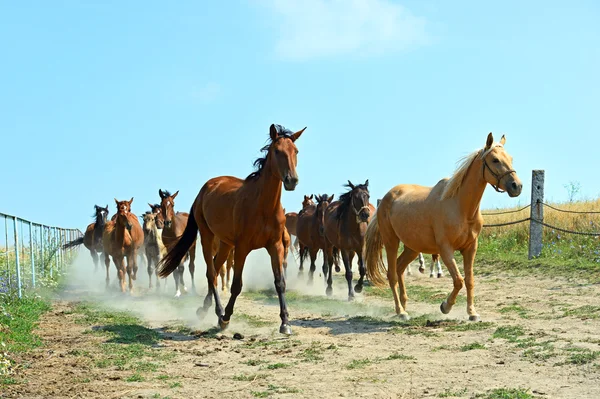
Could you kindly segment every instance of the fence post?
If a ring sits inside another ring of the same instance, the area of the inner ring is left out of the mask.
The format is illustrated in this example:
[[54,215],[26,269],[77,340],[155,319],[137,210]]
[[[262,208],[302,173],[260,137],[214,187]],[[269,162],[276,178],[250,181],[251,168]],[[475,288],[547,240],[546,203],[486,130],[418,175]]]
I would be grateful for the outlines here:
[[381,202],[381,199],[377,199],[377,208],[378,208]]
[[40,264],[42,276],[46,277],[45,276],[45,271],[44,250],[44,226],[40,224],[39,230],[40,228]]
[[9,287],[12,288],[12,280],[10,270],[10,259],[9,255],[8,234],[8,221],[7,223],[8,217],[4,215],[5,239],[5,248],[6,264],[8,283]]
[[30,251],[30,256],[32,275],[32,287],[35,288],[36,286],[36,275],[35,262],[33,244],[33,227],[32,222],[29,222],[29,229]]
[[540,222],[543,222],[544,181],[545,175],[545,170],[532,170],[532,177],[531,199],[530,216],[529,252],[528,257],[531,261],[532,258],[540,256],[542,248],[543,226]]
[[14,217],[14,229],[15,251],[16,269],[16,273],[18,296],[20,299],[22,296],[21,275],[20,270],[20,264],[19,243],[18,221],[16,217]]

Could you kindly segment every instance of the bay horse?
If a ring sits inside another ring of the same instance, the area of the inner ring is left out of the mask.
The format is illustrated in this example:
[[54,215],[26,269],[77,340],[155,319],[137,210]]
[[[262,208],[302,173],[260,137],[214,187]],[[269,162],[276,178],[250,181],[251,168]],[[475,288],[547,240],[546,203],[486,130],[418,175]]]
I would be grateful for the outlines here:
[[[116,217],[112,220],[106,223],[102,237],[104,249],[104,258],[106,269],[106,284],[108,287],[109,279],[110,255],[117,269],[119,279],[122,292],[126,292],[125,281],[125,272],[127,272],[129,283],[129,291],[133,292],[133,285],[132,281],[136,280],[137,270],[138,270],[137,261],[138,251],[143,244],[144,238],[143,230],[138,221],[136,215],[131,212],[132,197],[130,201],[119,201],[115,199],[117,207]],[[124,258],[128,259],[125,267]]]
[[[338,201],[333,202],[326,208],[324,217],[325,229],[325,235],[327,239],[327,245],[326,252],[328,259],[333,260],[333,247],[339,248],[345,268],[345,275],[348,286],[348,297],[350,301],[355,297],[354,292],[362,292],[365,273],[364,258],[364,240],[368,224],[376,208],[369,202],[370,196],[368,188],[368,180],[363,184],[354,185],[349,180],[347,186],[350,190],[340,196]],[[352,260],[356,254],[358,258],[359,279],[353,290],[352,284]],[[326,294],[331,295],[333,291],[332,284],[332,261],[329,261],[329,268],[327,282]]]
[[[161,215],[164,222],[164,227],[162,233],[162,240],[168,251],[171,251],[178,241],[180,236],[183,234],[189,217],[188,213],[174,211],[174,200],[178,194],[178,191],[171,195],[170,191],[164,191],[159,188],[159,195],[161,198]],[[184,264],[185,258],[189,258],[188,267],[192,283],[192,289],[195,294],[195,283],[194,279],[196,250],[196,240],[194,240],[187,253],[186,257],[181,259],[181,261],[177,268],[176,272],[173,274],[176,286],[176,292],[175,297],[180,297],[183,292],[188,292],[183,279],[184,269]]]
[[142,226],[144,234],[144,248],[147,261],[147,270],[149,278],[149,288],[152,289],[152,274],[156,272],[157,281],[156,284],[157,289],[160,288],[160,280],[158,277],[158,270],[156,266],[162,257],[166,256],[166,248],[162,240],[162,231],[159,227],[160,221],[157,213],[149,211],[142,216],[143,224]]
[[[367,275],[373,284],[381,286],[385,283],[383,275],[386,270],[382,257],[382,248],[385,247],[387,258],[387,276],[393,295],[397,314],[404,320],[409,319],[406,309],[407,297],[404,280],[404,271],[408,264],[416,258],[419,252],[440,255],[453,280],[454,289],[440,307],[441,313],[448,314],[455,303],[458,293],[465,284],[467,293],[467,311],[470,321],[481,320],[474,306],[474,289],[473,266],[477,249],[478,237],[484,223],[479,206],[485,189],[488,183],[498,192],[507,192],[511,198],[521,195],[522,184],[512,166],[513,159],[504,148],[506,140],[503,135],[499,143],[494,142],[493,135],[489,132],[485,146],[464,158],[452,177],[440,180],[433,188],[414,185],[399,185],[392,188],[384,197],[367,229],[366,244]],[[461,275],[453,255],[458,250],[463,255],[465,279]],[[404,251],[397,257],[400,240],[404,245]]]
[[102,207],[95,205],[95,211],[93,216],[95,221],[87,226],[83,236],[68,243],[63,245],[63,249],[76,247],[82,244],[89,250],[95,266],[95,272],[97,272],[99,258],[98,254],[103,252],[102,236],[109,212],[108,205],[106,207]]
[[303,263],[307,256],[310,256],[309,283],[312,283],[314,274],[316,267],[315,262],[319,250],[323,250],[323,264],[322,269],[324,278],[326,281],[329,265],[329,261],[333,262],[332,258],[328,258],[326,251],[328,246],[328,242],[325,233],[324,219],[325,211],[331,202],[333,201],[334,195],[328,196],[326,193],[321,195],[314,195],[318,204],[304,208],[298,215],[297,228],[297,236],[300,243],[300,274],[303,270]]
[[[286,285],[283,270],[285,216],[281,204],[282,184],[286,191],[294,190],[298,182],[298,176],[296,170],[298,149],[295,144],[306,128],[294,133],[281,125],[271,124],[268,144],[261,149],[267,154],[255,161],[256,171],[252,173],[244,180],[230,176],[223,176],[210,179],[203,185],[190,210],[190,216],[182,236],[161,262],[160,276],[167,276],[176,269],[185,254],[193,243],[199,230],[204,258],[207,265],[208,292],[202,308],[197,310],[199,316],[211,306],[213,296],[215,301],[215,308],[221,330],[227,328],[234,309],[235,302],[242,289],[242,274],[246,258],[251,251],[260,248],[266,248],[270,255],[275,287],[279,300],[281,324],[279,332],[288,335],[292,333],[289,323],[285,294]],[[215,271],[222,265],[234,246],[234,273],[229,300],[224,312],[218,291]],[[221,241],[216,258],[212,257],[212,247],[215,236]]]

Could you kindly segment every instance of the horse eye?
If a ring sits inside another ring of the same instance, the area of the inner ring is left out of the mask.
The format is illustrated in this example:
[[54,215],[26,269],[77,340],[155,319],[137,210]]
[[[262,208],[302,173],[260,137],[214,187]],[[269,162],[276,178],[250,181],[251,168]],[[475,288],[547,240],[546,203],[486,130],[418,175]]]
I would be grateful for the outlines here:
[[275,149],[274,153],[275,151],[275,155],[279,155],[280,153],[281,152],[277,149]]
[[498,158],[494,158],[493,161],[493,163],[499,163],[500,162]]
[[300,152],[296,149],[295,152],[296,155]]

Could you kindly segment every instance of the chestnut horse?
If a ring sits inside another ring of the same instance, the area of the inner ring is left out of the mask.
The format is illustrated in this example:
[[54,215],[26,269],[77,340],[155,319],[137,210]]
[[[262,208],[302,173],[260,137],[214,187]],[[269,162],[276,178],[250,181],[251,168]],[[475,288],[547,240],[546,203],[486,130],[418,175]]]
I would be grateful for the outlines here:
[[[286,284],[283,272],[285,217],[281,204],[282,184],[287,191],[294,190],[298,182],[296,170],[298,150],[295,143],[306,128],[294,133],[280,125],[271,124],[270,129],[270,141],[262,150],[266,152],[265,156],[255,161],[256,171],[252,173],[244,180],[235,177],[225,176],[210,179],[203,186],[190,209],[190,216],[183,235],[162,261],[160,276],[166,276],[175,270],[194,241],[199,229],[203,253],[207,266],[208,291],[203,307],[196,313],[200,315],[211,306],[213,296],[216,304],[215,310],[219,320],[219,325],[223,330],[227,327],[234,309],[235,302],[242,289],[242,274],[246,258],[251,251],[260,248],[266,248],[270,256],[275,286],[279,298],[281,323],[279,331],[284,334],[291,334],[285,297]],[[234,274],[229,301],[224,311],[216,285],[216,272],[226,259],[230,251],[234,246]],[[221,241],[217,255],[213,260],[212,251],[213,241],[216,236]]]
[[333,263],[331,258],[328,258],[326,251],[328,244],[327,238],[325,236],[324,219],[325,211],[333,199],[334,195],[321,194],[323,195],[314,195],[318,205],[309,206],[303,209],[298,215],[297,230],[297,236],[300,243],[300,273],[303,273],[303,263],[307,256],[310,255],[309,283],[312,283],[314,274],[316,267],[315,262],[319,250],[323,250],[323,264],[322,269],[324,278],[326,281],[329,264],[329,260]]
[[[188,213],[174,211],[174,200],[178,194],[178,191],[171,195],[169,191],[164,191],[159,188],[159,194],[161,198],[161,215],[164,222],[164,227],[162,233],[162,240],[168,251],[171,251],[183,233],[189,217]],[[187,292],[183,279],[185,258],[182,258],[180,263],[177,268],[177,271],[173,274],[176,286],[176,292],[175,297],[180,297],[183,292]],[[189,257],[189,262],[188,267],[191,277],[193,291],[195,294],[195,284],[194,280],[196,249],[196,240],[194,240],[187,253],[186,258]]]
[[98,271],[98,263],[99,259],[98,254],[103,252],[102,234],[106,223],[108,214],[109,213],[108,204],[105,208],[95,205],[95,215],[94,213],[95,222],[88,225],[83,236],[68,243],[63,246],[63,249],[76,247],[82,244],[89,250],[95,266],[95,271]]
[[[117,210],[116,218],[106,223],[102,238],[103,240],[105,265],[107,270],[106,279],[106,285],[108,286],[109,280],[110,254],[117,269],[119,279],[122,293],[126,291],[125,282],[125,272],[127,272],[129,283],[129,291],[133,292],[133,286],[132,281],[136,280],[137,270],[137,259],[138,251],[143,244],[144,238],[143,230],[138,221],[136,215],[131,212],[131,205],[133,198],[129,201],[119,201],[115,199]],[[124,260],[125,256],[127,259],[127,264],[125,268]]]
[[[443,277],[443,273],[441,265],[438,254],[432,254],[432,262],[430,268],[430,277],[434,277],[434,266],[437,270],[437,278]],[[418,260],[420,265],[419,270],[420,274],[425,272],[425,260],[422,253],[418,253]],[[406,270],[407,275],[411,275],[411,267],[409,263]]]
[[147,212],[141,217],[143,221],[144,243],[144,248],[147,261],[147,270],[149,278],[149,288],[152,289],[152,274],[156,271],[157,283],[157,289],[160,288],[160,281],[156,267],[161,258],[166,254],[166,248],[162,241],[162,232],[159,227],[160,221],[157,213]]
[[[440,255],[453,280],[454,289],[440,306],[441,312],[448,315],[464,283],[467,293],[467,312],[471,321],[481,320],[474,306],[474,289],[473,266],[477,249],[478,237],[483,225],[479,204],[488,183],[498,192],[507,192],[510,197],[519,197],[523,186],[512,166],[512,158],[504,149],[505,137],[495,144],[491,132],[487,138],[485,147],[466,157],[451,178],[440,180],[433,188],[414,185],[399,185],[393,188],[384,196],[367,230],[366,245],[367,275],[372,283],[380,286],[385,284],[383,274],[386,270],[382,257],[382,246],[386,249],[388,265],[387,275],[394,299],[397,314],[404,320],[409,319],[406,309],[407,297],[404,280],[404,271],[408,264],[416,258],[419,252]],[[461,275],[453,255],[456,250],[460,251],[463,256],[465,279]],[[397,257],[400,240],[404,245],[404,251]],[[397,289],[399,280],[400,295]]]
[[[348,286],[348,297],[351,301],[354,297],[354,292],[362,292],[365,273],[364,258],[364,239],[370,218],[375,212],[375,207],[369,202],[370,196],[368,188],[368,180],[363,184],[353,185],[349,180],[346,186],[351,189],[339,197],[338,201],[332,202],[325,211],[325,235],[327,239],[327,247],[326,251],[329,265],[326,294],[331,295],[333,291],[332,286],[332,273],[333,247],[338,248],[341,253],[342,259],[346,270],[345,275]],[[355,254],[358,258],[359,279],[353,290],[352,284],[352,261]]]

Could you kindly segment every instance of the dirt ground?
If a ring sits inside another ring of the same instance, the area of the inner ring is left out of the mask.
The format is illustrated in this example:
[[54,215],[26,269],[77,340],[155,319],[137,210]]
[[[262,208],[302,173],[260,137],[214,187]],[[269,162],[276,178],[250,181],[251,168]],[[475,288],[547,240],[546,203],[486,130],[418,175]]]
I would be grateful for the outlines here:
[[[197,320],[194,309],[201,304],[206,288],[202,276],[196,276],[198,294],[178,299],[172,298],[173,282],[158,293],[145,287],[141,268],[135,296],[124,296],[112,289],[104,292],[103,273],[94,274],[95,292],[76,280],[54,304],[53,310],[44,316],[37,331],[46,345],[17,360],[24,365],[17,373],[20,384],[8,386],[0,397],[15,398],[231,398],[276,397],[302,398],[369,397],[376,398],[481,397],[600,398],[600,286],[546,276],[526,277],[493,272],[476,276],[476,304],[484,323],[468,323],[464,295],[448,316],[440,314],[439,304],[452,285],[448,275],[438,279],[419,274],[408,277],[409,294],[408,311],[414,320],[403,324],[393,316],[393,304],[389,290],[368,289],[352,303],[347,302],[342,274],[337,275],[334,299],[325,298],[322,283],[316,275],[314,286],[303,286],[306,275],[290,283],[289,308],[294,333],[290,338],[279,335],[279,310],[273,293],[259,290],[271,286],[272,279],[267,268],[255,272],[268,283],[263,287],[246,286],[236,305],[230,328],[222,333],[215,330],[216,318],[212,312],[202,321]],[[81,306],[82,299],[110,310],[129,310],[140,316],[148,330],[158,334],[158,341],[118,362],[110,357],[127,345],[114,338],[123,326],[107,329],[105,319],[99,324],[92,317],[87,321]],[[503,388],[528,396],[498,396]],[[233,339],[233,333],[240,333],[243,339]],[[289,274],[297,274],[292,263]]]

